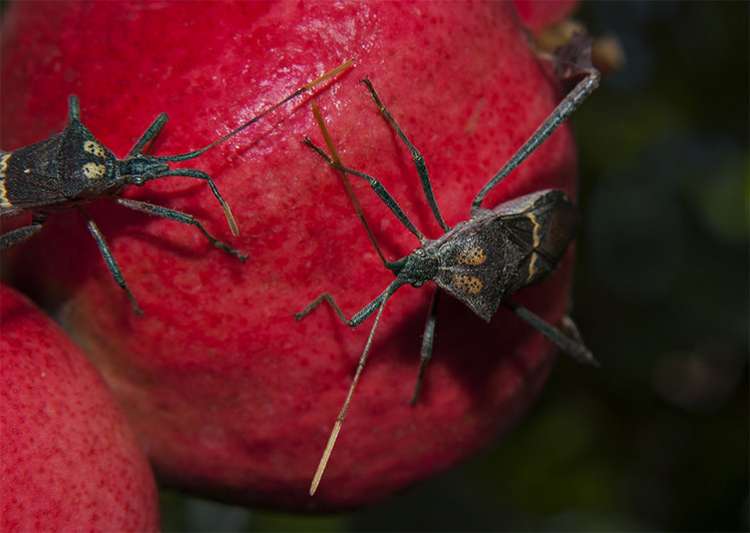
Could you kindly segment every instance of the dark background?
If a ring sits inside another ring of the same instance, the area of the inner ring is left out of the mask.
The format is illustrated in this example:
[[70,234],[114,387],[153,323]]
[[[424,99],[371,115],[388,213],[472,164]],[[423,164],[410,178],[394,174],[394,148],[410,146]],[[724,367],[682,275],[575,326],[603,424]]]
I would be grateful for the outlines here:
[[572,122],[578,139],[581,166],[580,201],[585,220],[579,241],[574,313],[585,339],[603,365],[598,372],[561,358],[540,398],[513,433],[461,467],[385,502],[355,513],[330,516],[295,516],[231,507],[166,491],[162,493],[163,528],[168,531],[453,531],[542,530],[559,531],[748,530],[748,496],[748,130],[749,71],[748,4],[744,2],[585,2],[577,14],[594,37],[611,34],[622,43],[627,60],[575,114]]

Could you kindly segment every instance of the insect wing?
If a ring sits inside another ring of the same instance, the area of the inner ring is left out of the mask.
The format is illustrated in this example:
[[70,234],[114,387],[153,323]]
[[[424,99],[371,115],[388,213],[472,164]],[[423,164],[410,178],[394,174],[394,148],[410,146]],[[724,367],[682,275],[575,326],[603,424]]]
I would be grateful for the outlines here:
[[48,139],[2,155],[0,160],[1,182],[0,192],[3,196],[4,201],[0,200],[0,213],[3,217],[16,215],[24,210],[66,204],[81,198],[82,194],[86,196],[97,196],[110,185],[116,157],[110,151],[101,145],[79,121],[74,121],[63,132]]
[[493,211],[481,210],[477,216],[468,222],[462,222],[435,242],[438,248],[437,255],[440,267],[434,281],[442,288],[471,308],[477,315],[489,322],[507,291],[507,280],[514,278],[514,266],[517,262],[516,249],[509,244],[507,232]]
[[580,224],[580,215],[567,194],[559,190],[544,190],[503,203],[494,210],[505,229],[509,243],[515,249],[516,265],[514,269],[516,276],[507,282],[507,295],[523,287],[535,284],[547,279],[554,271],[576,233]]
[[13,152],[7,152],[0,150],[0,217],[5,217],[14,216],[21,213],[23,210],[13,206],[8,197],[6,186],[6,179],[9,169],[9,163],[10,159],[13,155]]
[[461,223],[434,243],[440,266],[434,281],[442,288],[471,308],[476,314],[487,321],[492,318],[504,297],[526,286],[541,282],[553,272],[576,232],[580,221],[579,214],[566,193],[558,190],[545,190],[505,202],[492,211],[481,209],[470,221]]
[[25,209],[63,202],[66,198],[64,183],[57,179],[56,172],[57,164],[50,156],[58,153],[62,139],[62,133],[48,139],[2,155],[2,177],[2,189],[4,200],[2,204],[2,216],[11,216],[17,214]]

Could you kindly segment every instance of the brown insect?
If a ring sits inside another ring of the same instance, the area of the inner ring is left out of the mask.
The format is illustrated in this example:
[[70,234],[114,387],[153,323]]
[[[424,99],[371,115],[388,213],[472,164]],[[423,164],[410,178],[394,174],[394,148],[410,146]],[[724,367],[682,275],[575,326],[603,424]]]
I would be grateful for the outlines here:
[[[339,160],[319,112],[317,116],[332,157],[308,139],[303,141],[345,178],[347,174],[364,179],[404,226],[418,239],[420,246],[410,254],[396,261],[386,261],[378,248],[383,264],[397,277],[383,292],[349,319],[328,293],[323,294],[295,316],[299,321],[324,301],[328,302],[347,326],[354,328],[376,312],[376,317],[346,399],[337,419],[311,485],[310,494],[315,494],[342,425],[355,388],[367,359],[374,335],[387,301],[403,285],[420,287],[431,280],[437,284],[430,307],[421,350],[421,363],[411,403],[417,402],[425,368],[431,356],[435,329],[437,304],[441,292],[445,291],[464,303],[487,322],[502,304],[579,362],[596,365],[596,360],[581,340],[574,323],[568,316],[563,319],[565,334],[525,308],[509,300],[508,296],[520,289],[544,281],[553,273],[578,229],[580,217],[569,196],[561,190],[543,190],[507,201],[490,210],[481,207],[484,197],[536,149],[556,128],[560,126],[599,84],[600,74],[590,63],[590,43],[579,36],[556,53],[565,67],[585,76],[508,162],[479,192],[473,200],[469,219],[451,228],[444,222],[437,205],[423,158],[388,112],[368,78],[363,80],[381,113],[411,151],[425,196],[433,214],[445,233],[436,240],[429,240],[415,227],[398,204],[376,178],[343,166]],[[371,240],[378,247],[368,228]]]

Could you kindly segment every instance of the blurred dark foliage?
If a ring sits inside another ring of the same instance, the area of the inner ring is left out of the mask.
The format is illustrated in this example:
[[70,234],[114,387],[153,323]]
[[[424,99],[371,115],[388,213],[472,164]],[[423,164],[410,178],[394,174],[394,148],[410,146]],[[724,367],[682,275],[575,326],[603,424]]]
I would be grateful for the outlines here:
[[614,35],[623,45],[627,61],[621,70],[611,74],[572,119],[580,147],[581,185],[580,202],[586,220],[578,244],[575,314],[585,339],[603,364],[598,372],[561,358],[542,397],[510,436],[469,463],[385,503],[352,514],[324,517],[306,517],[251,511],[163,493],[164,530],[219,531],[287,531],[698,530],[731,531],[748,529],[748,182],[748,4],[743,2],[593,2],[584,4],[577,15],[593,36]]

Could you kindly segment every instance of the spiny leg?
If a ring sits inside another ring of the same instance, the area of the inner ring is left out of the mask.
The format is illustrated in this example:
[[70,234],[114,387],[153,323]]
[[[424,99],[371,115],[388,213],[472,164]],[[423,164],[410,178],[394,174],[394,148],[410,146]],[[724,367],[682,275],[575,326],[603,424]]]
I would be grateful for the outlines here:
[[124,276],[111,251],[104,237],[98,227],[88,213],[83,209],[79,207],[78,209],[84,216],[87,220],[87,225],[90,232],[96,241],[98,247],[103,256],[109,270],[116,283],[125,291],[129,298],[133,309],[136,315],[141,315],[145,314],[139,308],[136,301],[125,280]]
[[569,314],[565,313],[560,320],[559,325],[559,330],[563,335],[582,348],[577,357],[575,354],[571,354],[577,361],[585,364],[589,364],[598,368],[600,367],[600,363],[595,359],[592,353],[585,344],[579,330],[577,325]]
[[433,294],[429,310],[423,338],[423,342],[420,354],[420,366],[413,395],[409,403],[413,405],[417,403],[421,388],[426,366],[430,359],[432,354],[436,323],[436,316],[438,303],[441,292],[441,288],[436,288]]
[[69,100],[69,114],[68,118],[69,124],[76,120],[80,120],[80,107],[78,97],[75,95],[70,95]]
[[131,157],[138,154],[143,153],[143,151],[150,143],[156,139],[168,121],[168,117],[166,113],[161,113],[143,134],[130,151],[126,157]]
[[506,299],[502,302],[504,306],[511,310],[520,318],[535,329],[561,350],[571,356],[580,363],[587,364],[597,367],[601,366],[591,352],[583,343],[572,320],[566,315],[567,320],[564,319],[563,326],[571,332],[571,336],[566,335],[524,307]]
[[293,315],[297,321],[301,320],[308,314],[324,301],[328,302],[340,318],[348,327],[353,328],[359,325],[361,321],[356,323],[352,320],[348,319],[343,311],[334,300],[330,293],[327,292],[322,294],[315,299],[303,310],[297,313],[293,313]]
[[323,302],[328,302],[343,322],[350,328],[355,328],[375,312],[378,307],[402,286],[406,282],[396,279],[377,297],[349,319],[334,300],[330,293],[324,293],[311,302],[307,307],[298,313],[294,313],[293,315],[297,321],[301,320]]
[[209,175],[202,171],[194,169],[176,169],[159,175],[158,178],[169,176],[180,176],[196,178],[206,181],[209,185],[213,194],[220,204],[230,227],[231,232],[235,237],[239,235],[238,228],[229,206],[220,193],[213,180]]
[[377,179],[373,177],[355,170],[345,167],[337,163],[307,137],[302,142],[311,148],[333,168],[342,172],[356,176],[367,181],[373,190],[405,227],[408,230],[417,237],[422,245],[426,242],[425,236],[417,229],[394,199]]
[[395,130],[410,151],[428,204],[432,212],[442,229],[446,232],[451,229],[444,221],[438,208],[425,162],[423,156],[409,140],[382,102],[368,77],[365,80],[359,80],[367,86],[381,113]]
[[244,262],[249,256],[241,253],[220,241],[210,234],[198,220],[191,215],[182,212],[146,202],[123,198],[116,198],[115,201],[121,205],[140,212],[173,220],[178,222],[196,227],[209,241],[215,247],[230,253],[241,261]]
[[45,219],[38,220],[32,219],[32,224],[23,227],[17,228],[4,234],[0,238],[0,251],[8,249],[27,240],[37,234],[42,229]]
[[586,97],[590,95],[599,85],[600,73],[592,66],[588,75],[582,80],[577,85],[560,103],[545,121],[499,171],[479,192],[473,200],[471,210],[473,216],[474,212],[479,209],[486,195],[517,167],[551,135],[580,105]]

